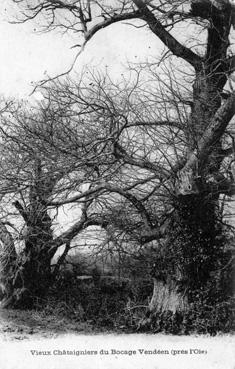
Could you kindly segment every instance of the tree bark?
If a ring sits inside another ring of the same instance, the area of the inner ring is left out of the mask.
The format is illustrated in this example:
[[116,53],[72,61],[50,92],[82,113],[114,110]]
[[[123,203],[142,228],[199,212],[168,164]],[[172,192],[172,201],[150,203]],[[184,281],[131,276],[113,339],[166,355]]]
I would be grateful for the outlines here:
[[0,278],[2,294],[2,299],[7,300],[12,295],[13,289],[13,280],[16,266],[17,256],[16,252],[13,238],[11,234],[4,223],[0,222],[0,242],[1,246],[0,257]]
[[52,233],[49,222],[43,222],[42,218],[40,219],[38,212],[37,223],[28,227],[28,234],[25,240],[25,248],[18,256],[17,261],[15,264],[14,276],[12,276],[12,284],[11,293],[9,293],[2,305],[5,308],[11,307],[18,308],[31,308],[35,303],[44,298],[51,283],[51,260],[54,255],[52,252],[50,247],[53,241]]
[[175,183],[175,195],[172,201],[174,210],[162,257],[163,265],[156,260],[154,273],[154,289],[147,316],[147,323],[163,312],[175,315],[179,313],[187,314],[190,309],[195,309],[199,301],[203,304],[203,298],[207,296],[212,308],[219,300],[224,302],[231,294],[231,290],[221,291],[220,297],[213,283],[213,278],[222,279],[219,270],[225,266],[231,258],[231,254],[226,248],[226,232],[219,219],[219,201],[220,189],[213,192],[210,187],[207,180],[210,175],[215,177],[220,175],[220,169],[223,158],[221,154],[222,150],[222,136],[235,112],[235,102],[233,93],[222,105],[221,94],[227,79],[226,74],[226,54],[229,43],[228,37],[230,28],[230,10],[229,6],[219,10],[204,2],[205,8],[200,7],[191,9],[199,16],[210,19],[211,25],[208,29],[208,44],[205,57],[196,72],[193,88],[193,104],[186,135],[188,139],[188,155],[185,165],[177,174],[177,179]]

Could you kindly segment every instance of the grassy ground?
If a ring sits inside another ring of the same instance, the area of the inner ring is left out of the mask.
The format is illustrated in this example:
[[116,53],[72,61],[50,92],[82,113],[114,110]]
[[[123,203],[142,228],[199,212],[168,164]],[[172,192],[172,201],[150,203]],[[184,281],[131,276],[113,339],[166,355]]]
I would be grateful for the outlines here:
[[17,310],[12,310],[0,309],[0,336],[3,338],[13,340],[21,340],[28,339],[32,337],[36,339],[40,337],[48,338],[57,336],[61,334],[70,333],[75,333],[77,332],[90,334],[93,330],[92,328],[88,323],[80,322],[75,322],[68,318],[60,318],[56,316],[45,314],[42,312],[33,311]]

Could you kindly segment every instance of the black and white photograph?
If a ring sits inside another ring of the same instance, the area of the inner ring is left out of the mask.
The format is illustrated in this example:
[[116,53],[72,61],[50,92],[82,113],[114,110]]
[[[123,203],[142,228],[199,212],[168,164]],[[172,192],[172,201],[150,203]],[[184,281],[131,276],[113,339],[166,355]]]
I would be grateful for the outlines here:
[[1,0],[0,7],[0,367],[4,369],[68,369],[199,369],[235,369],[235,125],[235,0]]

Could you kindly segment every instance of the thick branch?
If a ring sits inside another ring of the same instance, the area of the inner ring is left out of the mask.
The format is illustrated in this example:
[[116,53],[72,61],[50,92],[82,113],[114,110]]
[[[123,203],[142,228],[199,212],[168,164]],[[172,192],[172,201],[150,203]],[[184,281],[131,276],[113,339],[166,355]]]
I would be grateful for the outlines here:
[[225,68],[226,73],[229,75],[235,72],[235,55],[230,56],[232,57],[227,58],[227,60],[225,62],[226,65]]
[[66,231],[64,232],[54,240],[51,248],[52,252],[54,249],[55,251],[61,246],[64,244],[67,244],[76,236],[82,231],[90,226],[97,226],[106,227],[108,224],[107,220],[101,217],[94,219],[86,219],[86,217],[82,216],[83,217]]
[[164,219],[163,220],[159,222],[159,226],[155,228],[144,234],[144,232],[140,237],[140,242],[141,244],[145,244],[155,240],[158,240],[164,237],[166,237],[168,231],[171,225],[171,218],[172,210],[166,214]]
[[1,279],[3,276],[7,278],[11,276],[9,274],[11,270],[13,270],[15,262],[17,258],[17,255],[13,238],[11,234],[8,230],[5,224],[1,221],[0,222],[0,259]]
[[148,120],[144,121],[138,121],[131,123],[130,122],[126,128],[134,127],[138,127],[138,126],[142,127],[146,127],[153,126],[153,127],[160,126],[167,126],[177,128],[182,130],[183,128],[183,124],[182,126],[181,122],[165,120],[147,121]]
[[161,180],[169,178],[169,171],[165,169],[164,169],[162,165],[158,165],[149,161],[141,159],[137,159],[130,156],[121,145],[117,142],[114,145],[114,154],[117,158],[122,159],[127,164],[135,166],[144,169],[149,170],[153,172],[159,176],[157,177]]
[[107,185],[109,186],[105,186],[107,187],[105,188],[111,192],[114,192],[119,194],[124,197],[131,202],[134,206],[139,212],[147,228],[152,228],[152,223],[149,215],[141,200],[138,200],[135,196],[128,192],[117,187],[111,186]]
[[[82,194],[74,197],[70,199],[63,202],[53,203],[53,205],[63,205],[69,203],[75,202],[82,198],[87,198],[91,195],[96,193],[102,190],[104,190],[107,192],[112,192],[117,193],[129,200],[135,207],[138,210],[142,217],[147,227],[151,227],[152,226],[150,218],[148,213],[141,201],[142,200],[139,200],[133,195],[126,190],[128,189],[122,189],[116,186],[114,186],[107,184],[103,184],[91,190],[86,191]],[[80,226],[80,221],[79,224],[77,223],[79,230],[82,225],[82,222]],[[75,228],[75,233],[76,231],[76,226]]]
[[111,25],[118,22],[126,20],[136,19],[141,17],[141,13],[138,11],[134,11],[136,12],[129,13],[117,14],[109,18],[104,20],[104,21],[97,24],[93,27],[87,32],[85,34],[85,40],[86,42],[90,40],[98,31]]
[[221,10],[226,8],[226,5],[227,1],[222,1],[220,2],[221,6],[220,7],[217,1],[205,0],[192,0],[191,11],[191,15],[194,17],[201,17],[199,18],[210,20],[211,18],[220,17],[221,13]]
[[164,237],[165,234],[160,230],[162,229],[156,229],[151,232],[145,233],[147,234],[142,234],[140,237],[140,243],[143,245],[152,241],[157,240],[158,240]]
[[[69,198],[69,199],[58,201],[47,202],[46,204],[49,206],[57,206],[55,207],[61,206],[72,203],[81,201],[85,199],[87,199],[84,201],[88,201],[93,197],[91,196],[97,194],[95,193],[99,193],[102,191],[110,191],[111,186],[106,183],[101,184],[95,187],[87,190],[82,193]],[[126,191],[124,192],[131,190],[135,187],[141,184],[144,184],[159,177],[155,174],[146,178],[139,180],[124,188],[118,190],[122,191]]]
[[63,263],[65,260],[68,253],[70,249],[70,242],[67,242],[64,250],[62,254],[59,258],[55,266],[53,273],[53,278],[56,278],[59,272],[60,268],[60,267]]
[[90,189],[78,195],[76,195],[66,200],[57,201],[47,202],[46,204],[49,206],[61,206],[67,204],[73,203],[83,199],[86,198],[90,197],[90,196],[95,194],[100,191],[105,189],[104,185],[102,184],[103,185],[98,185],[97,187]]
[[28,223],[29,225],[30,220],[28,216],[28,214],[24,209],[22,205],[21,205],[19,201],[15,201],[13,204],[17,210],[18,210],[20,214],[23,218],[27,225]]
[[207,159],[209,155],[213,150],[214,146],[218,141],[221,137],[225,131],[225,130],[235,113],[235,93],[233,93],[225,103],[221,106],[208,126],[198,144],[198,149],[191,153],[183,169],[185,171],[187,171],[194,168],[196,164],[203,162]]
[[146,21],[149,26],[151,30],[169,49],[175,56],[182,58],[193,66],[196,70],[200,69],[202,61],[201,57],[188,48],[183,45],[178,41],[165,29],[161,23],[149,9],[144,1],[140,0],[132,0],[138,8],[142,15],[142,19]]

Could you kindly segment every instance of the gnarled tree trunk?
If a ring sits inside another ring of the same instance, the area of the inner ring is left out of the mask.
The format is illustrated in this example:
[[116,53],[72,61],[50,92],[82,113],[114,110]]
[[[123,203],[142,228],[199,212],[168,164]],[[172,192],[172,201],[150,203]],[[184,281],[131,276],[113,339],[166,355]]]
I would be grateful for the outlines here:
[[0,280],[3,300],[8,300],[11,296],[13,292],[14,284],[14,277],[17,261],[17,256],[15,248],[14,241],[11,234],[4,223],[0,222],[0,243],[1,247],[0,254]]
[[[29,191],[29,202],[28,206],[24,206],[17,200],[14,205],[24,220],[25,224],[24,247],[22,251],[12,261],[12,265],[14,272],[10,274],[6,269],[5,272],[9,277],[11,281],[11,288],[2,304],[3,307],[31,308],[36,302],[45,296],[52,281],[51,265],[51,261],[57,249],[53,247],[53,243],[52,222],[50,217],[47,213],[47,208],[45,201],[50,195],[56,181],[42,172],[42,166],[40,160],[35,161],[34,179]],[[5,250],[8,244],[5,243]]]
[[[218,283],[224,283],[220,269],[224,269],[231,259],[231,252],[226,249],[226,229],[222,226],[219,214],[219,197],[221,193],[231,194],[231,184],[221,171],[221,165],[225,157],[221,138],[227,126],[235,111],[235,100],[233,94],[222,102],[221,95],[227,79],[228,68],[226,56],[229,41],[228,37],[230,28],[230,7],[225,5],[220,9],[207,4],[197,0],[191,10],[194,14],[210,20],[210,26],[208,30],[208,40],[206,54],[196,69],[195,80],[193,87],[193,97],[191,115],[187,132],[185,132],[188,142],[188,156],[184,165],[177,174],[175,189],[175,194],[172,199],[172,204],[174,209],[163,255],[165,263],[160,269],[164,276],[159,279],[159,266],[157,260],[154,275],[154,290],[147,317],[147,324],[155,316],[168,311],[173,316],[181,312],[183,317],[191,309],[195,309],[200,301],[202,309],[208,309],[207,303],[212,310],[214,304],[225,302],[231,295],[231,289],[227,288],[218,295]],[[203,298],[208,297],[204,308],[203,306]]]

